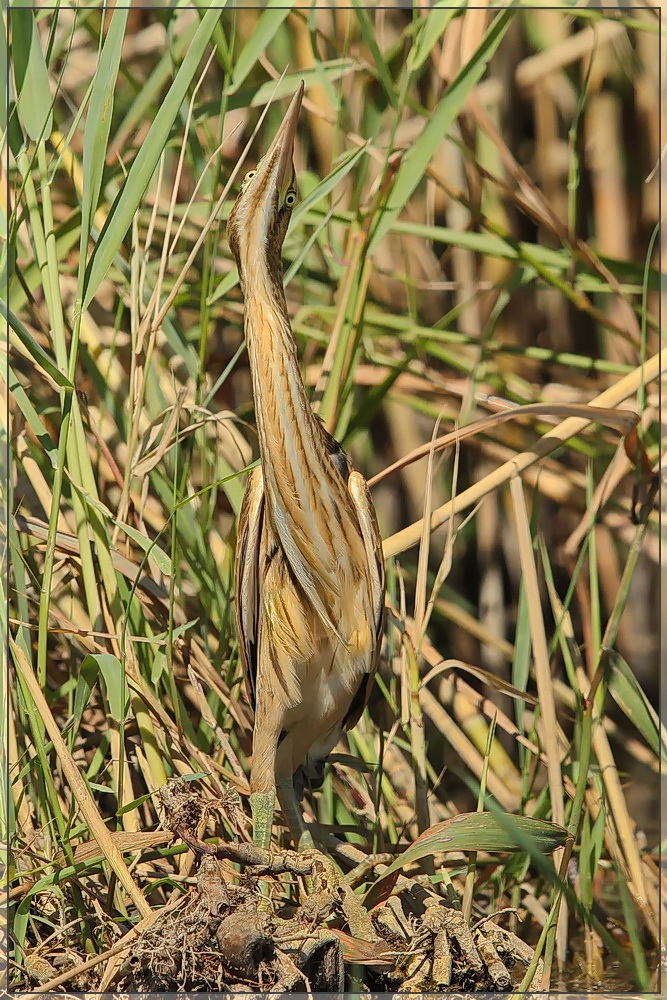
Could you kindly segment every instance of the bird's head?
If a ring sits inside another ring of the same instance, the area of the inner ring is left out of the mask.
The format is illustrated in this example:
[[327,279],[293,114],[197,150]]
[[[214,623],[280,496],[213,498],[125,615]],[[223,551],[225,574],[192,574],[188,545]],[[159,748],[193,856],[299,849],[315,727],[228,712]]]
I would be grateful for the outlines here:
[[294,143],[304,89],[303,81],[294,96],[284,119],[270,148],[254,169],[248,171],[229,217],[227,229],[228,242],[237,263],[241,279],[243,283],[252,269],[269,264],[269,274],[280,268],[281,251],[293,207],[297,198],[293,157]]

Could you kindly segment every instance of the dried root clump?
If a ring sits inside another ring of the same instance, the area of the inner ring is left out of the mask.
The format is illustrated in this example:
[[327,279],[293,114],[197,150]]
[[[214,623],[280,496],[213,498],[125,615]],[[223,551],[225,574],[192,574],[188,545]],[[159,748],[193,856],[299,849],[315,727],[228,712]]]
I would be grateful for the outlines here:
[[298,917],[283,921],[264,909],[266,901],[255,886],[230,886],[225,882],[221,865],[211,856],[201,858],[196,887],[173,908],[167,907],[141,936],[118,973],[114,989],[130,992],[184,992],[198,990],[284,991],[307,985],[314,991],[341,991],[343,982],[343,962],[340,940],[326,929],[310,927]]
[[[526,967],[533,958],[532,949],[510,932],[488,921],[472,929],[461,912],[436,895],[424,897],[423,890],[419,887],[423,910],[420,916],[414,916],[414,896],[408,891],[389,900],[379,913],[377,919],[387,939],[391,939],[394,949],[404,957],[386,977],[388,981],[399,981],[401,992],[422,993],[456,989],[470,991],[505,992],[517,984],[510,970],[518,963]],[[541,977],[542,967],[541,961],[537,966],[536,980]],[[413,911],[406,915],[405,904]]]
[[[432,888],[402,876],[385,902],[369,911],[335,863],[320,851],[268,852],[246,843],[209,845],[197,838],[206,809],[193,789],[172,782],[161,797],[167,826],[190,846],[199,860],[196,885],[172,906],[167,906],[141,935],[115,977],[114,989],[129,992],[183,992],[201,990],[237,992],[342,992],[346,989],[345,964],[365,968],[365,983],[370,989],[409,992],[442,992],[453,989],[505,991],[516,985],[509,970],[517,963],[528,965],[533,951],[511,933],[488,920],[471,928],[461,912]],[[286,899],[287,884],[278,878],[287,875],[293,888],[296,877],[302,877],[305,889],[300,906]],[[379,856],[357,867],[364,880],[384,862]],[[243,866],[242,876],[231,873],[218,859],[233,860]]]

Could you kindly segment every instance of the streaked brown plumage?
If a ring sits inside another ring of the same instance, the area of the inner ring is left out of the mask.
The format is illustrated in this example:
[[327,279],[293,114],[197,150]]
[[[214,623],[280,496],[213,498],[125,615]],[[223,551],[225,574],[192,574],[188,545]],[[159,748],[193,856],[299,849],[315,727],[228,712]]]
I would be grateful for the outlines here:
[[236,559],[236,617],[241,659],[255,709],[252,763],[250,781],[255,842],[269,845],[276,789],[293,837],[310,846],[292,778],[301,765],[308,771],[325,758],[338,741],[341,731],[355,724],[363,710],[377,664],[383,620],[384,576],[380,535],[369,491],[362,475],[352,470],[344,452],[313,415],[300,372],[283,289],[281,251],[296,195],[293,147],[303,93],[302,83],[270,148],[255,170],[248,173],[228,221],[228,240],[238,266],[244,297],[244,323],[251,371],[261,463],[249,476],[240,518]]

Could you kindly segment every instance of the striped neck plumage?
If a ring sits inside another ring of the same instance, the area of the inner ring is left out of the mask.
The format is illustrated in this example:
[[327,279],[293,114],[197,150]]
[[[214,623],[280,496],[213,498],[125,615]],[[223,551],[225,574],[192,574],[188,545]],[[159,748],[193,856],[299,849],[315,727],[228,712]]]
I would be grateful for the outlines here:
[[299,367],[295,344],[289,323],[283,289],[272,288],[273,296],[245,287],[245,326],[252,376],[256,418],[263,472],[266,512],[273,531],[297,580],[325,625],[343,642],[327,610],[334,595],[343,593],[346,583],[337,569],[338,561],[331,557],[336,550],[335,525],[352,544],[359,531],[351,514],[346,482],[334,466],[327,448],[325,433],[311,409]]
[[312,496],[313,480],[328,461],[322,429],[311,408],[299,367],[296,347],[289,322],[283,286],[269,278],[262,286],[245,289],[245,330],[251,368],[257,427],[266,485],[279,505],[281,499],[288,503],[297,498],[302,509]]

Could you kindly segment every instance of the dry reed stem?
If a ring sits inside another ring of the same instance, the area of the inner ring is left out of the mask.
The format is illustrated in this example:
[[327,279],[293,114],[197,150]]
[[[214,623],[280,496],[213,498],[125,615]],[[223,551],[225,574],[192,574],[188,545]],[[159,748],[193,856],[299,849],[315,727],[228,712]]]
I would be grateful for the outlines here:
[[[553,821],[562,826],[565,821],[561,764],[566,748],[560,744],[545,626],[540,597],[540,591],[529,522],[522,482],[518,476],[510,480],[510,489],[514,508],[516,529],[530,631],[534,670],[538,694],[540,716],[538,726],[546,753],[546,764]],[[559,912],[557,934],[557,951],[559,962],[564,964],[567,947],[567,907],[563,899]],[[558,848],[554,853],[554,868],[559,871],[564,854],[564,848]]]
[[14,661],[37,709],[52,742],[67,781],[91,833],[97,841],[101,852],[108,860],[118,879],[143,917],[151,916],[151,908],[129,873],[122,856],[105,825],[86,784],[63,739],[32,669],[22,648],[10,639],[10,647]]
[[[456,513],[460,513],[500,486],[558,448],[570,438],[580,433],[591,425],[592,421],[570,417],[539,439],[531,450],[517,455],[481,481],[468,488],[432,513],[430,521],[432,532]],[[667,347],[592,400],[590,405],[613,408],[639,391],[640,387],[653,381],[662,375],[667,368]],[[409,548],[418,541],[422,530],[422,518],[385,540],[383,546],[385,558],[389,558]]]
[[523,88],[531,88],[542,78],[591,54],[595,49],[626,36],[626,29],[624,25],[611,21],[602,21],[593,27],[585,27],[575,35],[570,35],[565,39],[540,53],[526,58],[517,66],[515,77],[518,85]]

